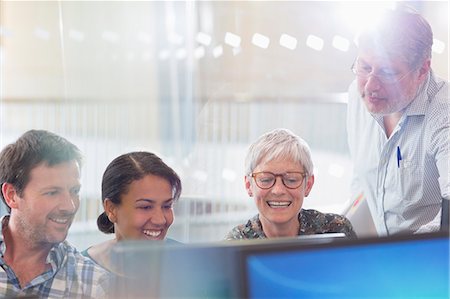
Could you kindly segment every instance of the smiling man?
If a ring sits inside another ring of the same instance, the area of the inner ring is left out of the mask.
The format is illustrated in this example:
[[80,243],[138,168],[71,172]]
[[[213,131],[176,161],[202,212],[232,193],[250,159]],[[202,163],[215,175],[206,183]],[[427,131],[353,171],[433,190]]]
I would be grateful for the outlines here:
[[77,147],[61,137],[49,132],[40,130],[31,130],[22,135],[16,142],[5,147],[0,154],[0,176],[1,196],[10,214],[1,219],[2,228],[0,234],[0,297],[35,296],[41,298],[98,298],[104,296],[109,277],[107,272],[79,253],[65,239],[79,206],[81,154]]
[[249,196],[254,198],[259,213],[247,222],[232,229],[225,239],[229,240],[238,239],[259,239],[328,233],[342,233],[351,238],[356,237],[351,224],[348,219],[339,215],[319,212],[315,210],[306,210],[302,208],[304,198],[308,196],[314,183],[313,165],[309,147],[305,141],[287,129],[277,129],[262,135],[255,143],[250,146],[247,154],[245,164],[246,173],[245,180],[245,186]]
[[442,198],[450,199],[449,167],[449,110],[448,83],[438,78],[430,68],[433,39],[431,27],[423,17],[408,6],[400,6],[394,10],[389,11],[373,26],[369,27],[361,33],[358,39],[358,55],[352,67],[356,80],[350,85],[347,119],[348,142],[354,165],[352,189],[354,197],[363,194],[366,199],[379,235],[386,235],[404,232],[436,231],[440,229],[440,213]]

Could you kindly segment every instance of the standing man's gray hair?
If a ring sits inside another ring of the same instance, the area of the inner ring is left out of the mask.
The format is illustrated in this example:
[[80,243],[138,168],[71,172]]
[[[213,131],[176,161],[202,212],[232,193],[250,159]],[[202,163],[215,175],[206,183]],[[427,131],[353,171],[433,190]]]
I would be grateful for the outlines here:
[[391,52],[400,54],[410,66],[413,70],[418,67],[426,60],[431,58],[433,39],[433,33],[430,24],[412,7],[405,5],[399,5],[393,10],[387,10],[377,22],[369,26],[361,32],[357,39],[358,48],[369,48],[376,49],[380,52],[384,51],[388,53]]

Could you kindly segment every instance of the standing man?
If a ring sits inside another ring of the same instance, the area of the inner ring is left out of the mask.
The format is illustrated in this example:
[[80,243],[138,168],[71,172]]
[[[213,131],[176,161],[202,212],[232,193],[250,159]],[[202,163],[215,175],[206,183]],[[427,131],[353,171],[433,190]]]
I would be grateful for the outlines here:
[[0,297],[35,296],[41,298],[94,298],[103,297],[109,276],[107,272],[82,255],[65,240],[79,204],[81,153],[77,147],[63,138],[47,131],[31,130],[22,135],[16,142],[5,147],[0,154],[0,175],[1,197],[7,207],[9,214],[1,218],[0,245]]
[[443,198],[450,199],[449,168],[449,108],[448,83],[436,77],[430,67],[433,38],[431,27],[422,16],[407,6],[387,12],[376,25],[363,31],[358,39],[358,55],[352,67],[356,80],[349,86],[349,99],[347,119],[348,139],[350,150],[354,165],[353,195],[363,194],[366,198],[379,235],[386,235],[404,232],[415,232],[439,230],[441,202]]

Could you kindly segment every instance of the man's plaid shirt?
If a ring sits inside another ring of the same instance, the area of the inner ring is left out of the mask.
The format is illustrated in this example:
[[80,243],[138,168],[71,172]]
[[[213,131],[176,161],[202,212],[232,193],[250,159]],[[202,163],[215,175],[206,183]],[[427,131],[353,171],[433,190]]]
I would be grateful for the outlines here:
[[9,216],[5,216],[1,219],[0,242],[0,297],[13,298],[21,296],[35,296],[41,298],[99,298],[106,297],[107,288],[111,277],[109,273],[96,264],[91,260],[81,255],[75,248],[65,241],[54,246],[47,257],[47,261],[52,268],[38,276],[25,286],[21,287],[17,277],[13,271],[5,262],[3,257],[6,250],[6,246],[3,237],[3,226],[8,224]]

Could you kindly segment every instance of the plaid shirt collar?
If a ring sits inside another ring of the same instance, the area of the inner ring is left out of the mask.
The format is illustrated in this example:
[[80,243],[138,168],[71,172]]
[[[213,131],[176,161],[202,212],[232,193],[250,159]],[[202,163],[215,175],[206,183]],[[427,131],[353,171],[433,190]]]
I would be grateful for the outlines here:
[[6,250],[6,246],[4,241],[3,230],[8,223],[9,216],[6,216],[1,219],[2,229],[0,232],[0,297],[4,296],[8,297],[33,296],[40,298],[102,298],[106,297],[106,292],[109,288],[109,284],[111,277],[107,271],[98,266],[89,259],[83,256],[72,246],[66,241],[54,245],[47,256],[47,261],[52,268],[38,276],[25,286],[20,286],[17,276],[13,272],[4,261],[3,256]]
[[[73,252],[73,247],[69,246],[66,240],[62,242],[54,245],[51,249],[47,257],[46,262],[50,264],[53,272],[56,272],[64,263],[67,256],[66,252]],[[4,241],[3,231],[9,222],[10,215],[4,215],[0,221],[1,225],[0,236],[0,256],[3,257],[6,251],[6,244]]]

